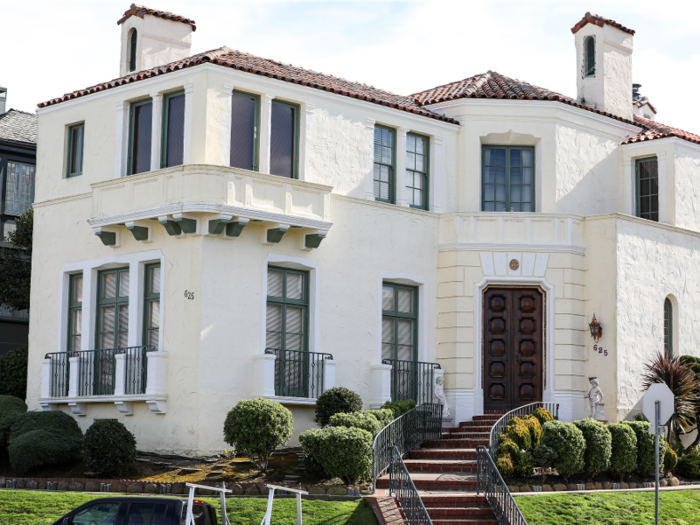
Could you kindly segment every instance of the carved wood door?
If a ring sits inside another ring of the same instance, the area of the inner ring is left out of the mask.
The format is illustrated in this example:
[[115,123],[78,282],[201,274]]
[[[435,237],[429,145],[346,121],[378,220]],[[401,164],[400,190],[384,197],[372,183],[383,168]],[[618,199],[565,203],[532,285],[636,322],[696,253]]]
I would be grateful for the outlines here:
[[542,400],[543,380],[543,295],[540,290],[533,288],[488,288],[484,293],[484,356],[483,377],[485,410],[510,410],[526,404]]

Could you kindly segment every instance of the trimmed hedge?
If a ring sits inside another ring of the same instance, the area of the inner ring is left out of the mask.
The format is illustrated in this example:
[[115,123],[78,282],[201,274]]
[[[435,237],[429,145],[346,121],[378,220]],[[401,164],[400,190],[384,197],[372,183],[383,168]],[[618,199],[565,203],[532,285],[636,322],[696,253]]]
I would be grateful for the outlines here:
[[540,444],[542,435],[542,427],[538,419],[532,415],[522,420],[528,428],[530,433],[531,441],[531,449],[533,450],[537,448]]
[[680,458],[674,471],[677,474],[689,479],[700,479],[700,455],[696,454],[685,454]]
[[321,451],[321,447],[325,433],[323,429],[311,429],[300,434],[299,438],[305,457],[305,465],[306,469],[315,472],[320,472],[324,470],[320,462]]
[[582,432],[585,440],[586,446],[584,457],[584,469],[587,475],[592,478],[598,473],[609,469],[612,449],[612,437],[610,432],[602,422],[591,419],[584,419],[574,423],[578,429]]
[[378,409],[374,410],[368,410],[364,412],[370,415],[376,419],[381,424],[381,428],[383,428],[387,425],[392,422],[394,418],[392,410],[386,409]]
[[519,476],[524,477],[531,477],[533,473],[533,469],[536,463],[534,459],[533,454],[529,451],[524,452],[519,452],[517,458],[515,466],[516,472]]
[[532,447],[532,441],[529,427],[523,420],[518,417],[513,417],[506,426],[505,433],[521,450],[530,450]]
[[0,395],[0,449],[3,449],[7,447],[11,427],[18,415],[27,412],[28,408],[24,401],[23,401],[17,397],[8,395]]
[[359,394],[353,391],[343,387],[334,387],[322,393],[319,397],[316,403],[315,414],[315,420],[322,428],[328,425],[332,416],[338,413],[351,413],[361,411],[362,407],[362,400]]
[[586,447],[586,443],[582,432],[572,423],[568,423],[560,421],[552,421],[545,423],[543,429],[542,444],[552,448],[557,454],[557,458],[553,465],[559,473],[566,478],[580,471],[584,466],[584,455]]
[[499,445],[496,452],[496,457],[510,456],[515,458],[520,451],[520,450],[516,443],[506,435],[502,434],[499,439]]
[[416,407],[416,402],[413,400],[406,400],[404,401],[397,401],[393,402],[389,401],[385,402],[381,409],[387,409],[392,411],[394,420],[410,410]]
[[540,407],[533,412],[532,416],[538,419],[538,420],[542,426],[547,422],[554,421],[554,417],[552,415],[548,410],[543,407]]
[[362,479],[369,479],[371,475],[372,459],[372,450],[373,438],[369,431],[356,428],[332,427],[321,430],[322,435],[318,460],[327,474],[333,477],[340,477],[352,483]]
[[510,456],[506,455],[508,456],[498,457],[496,461],[496,466],[501,475],[504,480],[511,477],[514,472],[514,467]]
[[[651,476],[655,475],[655,437],[648,432],[651,423],[644,421],[623,421],[622,424],[629,425],[634,431],[637,438],[637,467],[636,472],[642,476]],[[666,440],[660,437],[659,442],[659,468],[662,472],[664,468],[664,455],[666,444]]]
[[336,427],[357,428],[365,430],[371,433],[373,438],[375,437],[382,427],[380,422],[372,415],[361,412],[349,413],[337,413],[330,417],[330,427]]
[[14,396],[24,401],[26,397],[27,390],[28,348],[17,348],[9,351],[0,357],[0,395],[5,395]]
[[625,474],[629,474],[635,471],[637,466],[637,438],[635,432],[629,425],[625,425],[621,423],[607,425],[607,427],[612,439],[611,446],[611,457],[609,470],[618,475],[622,481]]
[[84,455],[86,468],[90,471],[111,475],[120,473],[128,465],[136,460],[136,438],[122,423],[115,420],[104,419],[95,421],[86,431],[84,441]]
[[533,458],[538,465],[544,468],[551,467],[555,460],[557,459],[558,455],[556,451],[550,447],[545,445],[539,445],[535,450],[533,454]]
[[671,471],[675,468],[678,462],[678,458],[676,453],[671,447],[667,445],[664,456],[664,469],[663,469],[666,474]]

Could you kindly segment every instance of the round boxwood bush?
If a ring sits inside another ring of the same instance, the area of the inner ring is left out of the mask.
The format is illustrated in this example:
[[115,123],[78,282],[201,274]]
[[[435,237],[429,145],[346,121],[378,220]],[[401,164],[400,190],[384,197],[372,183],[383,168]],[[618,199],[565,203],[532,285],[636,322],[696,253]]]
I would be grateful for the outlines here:
[[381,409],[391,410],[393,414],[393,418],[395,419],[416,407],[416,402],[413,400],[405,400],[403,401],[388,401],[383,404]]
[[386,409],[378,409],[374,410],[369,410],[364,412],[369,415],[370,415],[379,421],[381,425],[381,428],[383,428],[387,425],[392,422],[394,418],[392,410]]
[[373,438],[375,437],[382,427],[378,420],[374,416],[362,412],[348,413],[337,413],[330,417],[330,426],[333,427],[359,428],[367,431],[371,433]]
[[590,478],[594,477],[597,473],[606,471],[609,468],[612,449],[612,437],[610,432],[602,422],[591,419],[584,419],[574,423],[578,429],[582,432],[585,440],[586,446],[584,457],[584,470]]
[[610,471],[620,476],[621,481],[625,475],[634,472],[637,466],[637,438],[632,428],[628,425],[619,423],[615,424],[611,424],[607,426],[612,438],[611,445]]
[[515,458],[520,451],[520,450],[516,443],[505,434],[502,434],[499,439],[499,445],[496,451],[496,457],[502,457],[507,455]]
[[502,457],[498,457],[496,461],[496,466],[502,478],[506,479],[512,476],[514,472],[514,467],[510,456],[504,456]]
[[17,416],[23,413],[27,412],[27,406],[24,401],[15,396],[5,395],[0,395],[0,449],[3,449],[7,447],[11,427]]
[[[655,475],[655,437],[648,432],[651,423],[644,421],[623,421],[622,424],[629,425],[635,433],[637,440],[637,469],[636,471],[639,475],[647,477]],[[659,468],[662,472],[664,468],[663,462],[666,444],[665,440],[660,436],[659,443]]]
[[515,463],[515,470],[518,475],[522,477],[531,477],[533,473],[533,469],[536,463],[534,459],[533,454],[529,451],[522,452],[522,451],[518,453],[517,459]]
[[684,454],[678,461],[675,469],[674,470],[675,473],[689,479],[700,479],[700,454]]
[[558,455],[556,451],[550,447],[545,445],[540,445],[534,450],[533,456],[535,463],[544,468],[551,467]]
[[136,440],[134,435],[121,423],[115,420],[108,420],[97,420],[87,429],[84,439],[84,452],[85,464],[88,471],[111,475],[120,473],[125,467],[136,460]]
[[505,434],[522,450],[530,450],[532,447],[532,441],[529,427],[523,420],[518,417],[514,417],[508,423],[505,430]]
[[323,430],[319,429],[311,429],[300,434],[299,439],[304,453],[305,461],[305,467],[308,471],[312,471],[318,473],[323,471],[323,468],[320,462],[321,447],[325,434]]
[[664,472],[666,475],[670,472],[676,467],[678,460],[677,454],[675,452],[671,447],[667,445],[664,456]]
[[322,428],[329,424],[331,416],[338,413],[351,413],[360,411],[362,408],[362,401],[360,395],[353,391],[343,387],[334,387],[322,393],[319,397],[316,403],[315,416],[315,420]]
[[240,401],[233,409],[228,412],[224,425],[224,440],[236,449],[236,453],[248,456],[257,465],[261,472],[266,472],[271,453],[278,447],[287,443],[293,433],[293,419],[291,411],[277,402],[259,398]]
[[368,431],[356,428],[333,427],[320,430],[322,434],[318,460],[327,474],[334,477],[342,478],[350,483],[354,483],[359,480],[368,479],[371,475],[373,437]]
[[547,422],[554,421],[554,417],[552,415],[548,410],[543,407],[540,407],[533,412],[532,416],[538,419],[538,420],[542,426]]
[[586,447],[586,443],[583,434],[573,423],[569,423],[558,421],[551,421],[546,423],[543,428],[542,444],[552,448],[557,454],[557,458],[554,463],[554,467],[560,474],[566,478],[580,471],[584,466],[584,456]]
[[0,395],[7,395],[14,396],[22,400],[26,400],[28,360],[28,348],[17,348],[9,351],[0,357]]
[[541,441],[542,433],[542,427],[538,419],[532,416],[528,416],[527,418],[523,419],[523,421],[528,428],[530,433],[531,441],[531,448],[532,450],[536,449],[539,445]]

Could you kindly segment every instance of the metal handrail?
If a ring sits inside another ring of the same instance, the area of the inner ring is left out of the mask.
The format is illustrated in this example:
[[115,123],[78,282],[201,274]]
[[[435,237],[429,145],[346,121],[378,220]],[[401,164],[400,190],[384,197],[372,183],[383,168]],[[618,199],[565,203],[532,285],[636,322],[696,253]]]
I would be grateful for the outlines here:
[[439,363],[426,362],[391,359],[383,359],[381,364],[388,364],[392,366],[391,375],[391,391],[392,401],[415,400],[417,404],[434,403],[434,375],[433,371],[441,368]]
[[483,493],[493,512],[500,525],[527,525],[527,523],[518,507],[487,449],[483,446],[477,446],[477,495]]
[[325,361],[334,359],[332,354],[324,353],[272,348],[266,348],[264,354],[275,355],[275,396],[281,396],[296,397],[316,399],[323,393],[325,380]]
[[394,495],[401,509],[407,525],[432,525],[432,522],[419,494],[403,461],[397,447],[392,447],[391,452],[391,461],[389,469],[390,480],[389,487],[389,493]]
[[489,451],[492,457],[495,457],[497,447],[500,435],[504,432],[505,428],[510,420],[515,417],[522,418],[531,414],[539,408],[545,408],[552,414],[555,419],[558,419],[559,404],[555,403],[535,402],[510,411],[501,417],[491,429],[489,443]]
[[440,438],[442,433],[442,412],[443,406],[439,404],[424,404],[418,406],[395,419],[383,428],[376,436],[373,443],[373,460],[372,477],[374,489],[378,478],[390,466],[392,459],[392,451],[395,447],[402,455],[418,447],[426,441]]

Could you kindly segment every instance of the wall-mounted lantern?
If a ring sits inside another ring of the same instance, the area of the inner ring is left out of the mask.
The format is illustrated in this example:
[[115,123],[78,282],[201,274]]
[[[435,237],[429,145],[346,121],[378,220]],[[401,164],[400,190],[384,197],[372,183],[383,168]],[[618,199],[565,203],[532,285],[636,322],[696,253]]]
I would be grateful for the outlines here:
[[591,335],[597,344],[602,335],[602,326],[597,320],[594,312],[592,321],[589,324]]

